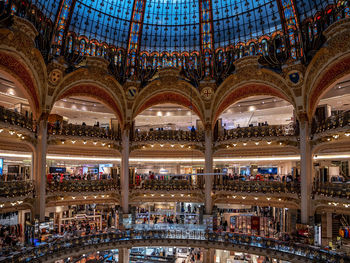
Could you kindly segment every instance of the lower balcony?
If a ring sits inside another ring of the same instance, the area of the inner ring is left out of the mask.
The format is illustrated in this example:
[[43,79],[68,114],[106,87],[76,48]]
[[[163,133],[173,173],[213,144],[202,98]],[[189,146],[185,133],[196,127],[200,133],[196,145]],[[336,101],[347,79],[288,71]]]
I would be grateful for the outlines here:
[[5,182],[0,182],[0,200],[7,202],[10,201],[14,201],[20,199],[31,198],[33,197],[34,189],[33,182],[31,181],[9,181]]
[[61,182],[52,182],[47,184],[47,193],[50,197],[50,195],[62,195],[77,194],[82,193],[80,194],[97,193],[103,193],[114,192],[119,191],[119,184],[117,180],[68,180]]

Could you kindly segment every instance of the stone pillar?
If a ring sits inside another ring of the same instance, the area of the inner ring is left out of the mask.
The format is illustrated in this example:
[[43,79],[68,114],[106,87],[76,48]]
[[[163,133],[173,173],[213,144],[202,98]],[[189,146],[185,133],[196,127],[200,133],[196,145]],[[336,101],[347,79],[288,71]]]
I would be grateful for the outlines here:
[[215,249],[204,249],[203,252],[203,263],[214,263],[215,261]]
[[309,123],[307,118],[301,118],[300,123],[300,153],[301,159],[300,163],[301,171],[301,224],[308,224],[309,222],[310,216],[312,216],[311,211],[311,205],[312,183],[312,156],[310,140],[309,135]]
[[46,163],[47,141],[47,121],[45,117],[38,122],[37,129],[37,143],[34,150],[32,159],[34,166],[33,165],[35,191],[36,195],[35,198],[33,216],[41,221],[39,222],[44,222],[45,218],[45,214],[46,184]]
[[121,169],[121,206],[124,214],[128,214],[129,212],[129,129],[124,129],[122,132],[122,148]]
[[212,212],[212,196],[211,196],[213,184],[213,149],[212,151],[213,145],[213,135],[211,127],[210,128],[206,128],[205,133],[205,167],[204,171],[205,177],[205,211],[207,215],[211,214]]
[[332,213],[327,212],[327,213],[322,214],[321,219],[321,230],[322,246],[328,246],[330,241],[332,241],[332,237],[333,233],[332,234],[333,229],[332,224],[333,224],[332,219]]
[[127,263],[131,262],[129,260],[129,249],[127,248],[120,248],[118,252],[118,263]]

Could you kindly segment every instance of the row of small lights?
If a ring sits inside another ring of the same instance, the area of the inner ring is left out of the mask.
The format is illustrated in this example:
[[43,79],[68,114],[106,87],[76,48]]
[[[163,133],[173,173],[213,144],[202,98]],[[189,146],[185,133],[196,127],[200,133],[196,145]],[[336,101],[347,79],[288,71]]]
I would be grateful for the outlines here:
[[[329,202],[328,205],[338,206],[339,204],[340,203],[334,202]],[[350,206],[350,204],[344,204],[342,205],[346,208],[349,208]]]
[[[99,197],[104,198],[109,198],[109,195],[102,195]],[[96,199],[100,196],[96,195],[92,197],[94,198],[95,199]],[[73,196],[70,198],[74,200],[77,198],[74,196]],[[87,196],[83,196],[83,199],[87,200],[85,199],[89,198]],[[64,200],[66,199],[63,197],[61,197],[62,202]]]
[[[234,147],[238,146],[238,143],[235,143],[231,145]],[[243,142],[242,144],[243,146],[247,146],[247,142]],[[266,142],[269,146],[272,142],[270,141],[266,141]],[[260,143],[260,141],[256,142],[255,141],[255,145],[259,145]],[[226,148],[230,148],[232,146],[230,145],[226,145]],[[283,145],[283,143],[281,142],[279,142],[279,145]]]
[[[338,134],[336,134],[331,136],[335,139],[336,139],[340,138],[340,135]],[[348,132],[344,134],[347,138],[348,137],[350,136],[350,132]],[[331,141],[331,138],[327,138],[327,141]]]
[[[24,201],[18,201],[14,202],[11,202],[11,206],[21,205],[23,202]],[[6,205],[3,203],[1,205],[0,203],[0,208],[2,208]]]
[[[266,200],[270,201],[271,199],[271,197],[266,197]],[[246,198],[246,196],[241,196],[241,197],[244,201]],[[254,197],[254,200],[259,200],[259,197]],[[236,196],[232,196],[233,199],[236,199],[238,197]],[[278,198],[278,201],[282,201],[282,199],[280,198]],[[230,198],[230,196],[227,196],[227,198]]]
[[[163,144],[159,144],[160,147],[164,147],[166,145]],[[183,148],[186,146],[182,144],[181,143],[180,147]],[[151,148],[155,148],[153,147],[156,145],[152,144],[150,146]],[[176,146],[173,144],[169,145],[173,148]],[[145,145],[141,147],[144,149],[147,147]],[[191,146],[187,146],[187,148],[191,149]]]
[[[154,194],[150,194],[149,196],[153,197],[157,195]],[[164,194],[160,194],[161,198],[162,197],[166,196]],[[184,194],[180,194],[181,198],[182,197],[186,196]],[[175,197],[175,194],[172,194],[169,196],[174,197]],[[187,197],[191,197],[191,194],[187,194]],[[149,195],[145,194],[142,196],[146,197]]]
[[[102,142],[101,145],[101,146],[105,146],[107,145],[107,147],[111,147],[111,144],[105,144],[107,143]],[[71,143],[74,144],[78,141],[75,140],[71,140]],[[66,142],[65,140],[61,140],[61,144],[65,144]],[[85,145],[87,144],[87,141],[85,140],[81,142]],[[92,142],[95,146],[99,143],[95,141],[94,141]]]
[[[26,139],[25,138],[21,133],[17,133],[17,136],[22,139]],[[12,130],[10,130],[8,131],[10,135],[12,135],[16,134],[16,132]],[[0,134],[1,133],[5,130],[1,128],[0,130]]]

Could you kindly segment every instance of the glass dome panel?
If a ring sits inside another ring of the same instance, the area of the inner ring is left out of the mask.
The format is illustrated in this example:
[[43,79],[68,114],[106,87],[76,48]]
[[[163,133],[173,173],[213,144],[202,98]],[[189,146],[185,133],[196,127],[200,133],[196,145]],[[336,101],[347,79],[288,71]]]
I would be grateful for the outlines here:
[[90,39],[96,39],[102,42],[107,42],[108,44],[112,44],[118,47],[126,48],[127,46],[128,36],[134,0],[77,0],[73,13],[70,25],[69,30],[74,32],[80,36],[83,35]]
[[143,27],[141,41],[141,50],[145,50],[149,52],[156,51],[160,52],[165,51],[171,52],[174,51],[185,51],[200,50],[200,29],[199,6],[198,0],[148,0],[146,3]]
[[56,0],[34,0],[33,3],[37,8],[43,12],[43,14],[53,22],[55,22],[55,18],[58,11],[59,5],[60,5],[60,1]]
[[276,0],[213,0],[212,4],[213,8],[214,47],[226,46],[230,44],[235,44],[240,41],[244,42],[253,38],[256,38],[269,33],[282,29],[281,21]]

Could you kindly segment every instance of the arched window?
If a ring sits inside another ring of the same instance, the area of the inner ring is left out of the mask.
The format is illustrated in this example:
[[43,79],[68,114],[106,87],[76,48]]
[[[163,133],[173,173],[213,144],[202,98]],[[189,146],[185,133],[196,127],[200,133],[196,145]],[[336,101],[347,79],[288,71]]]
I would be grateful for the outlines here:
[[79,54],[82,56],[84,56],[86,51],[86,44],[87,44],[85,40],[86,39],[81,39],[79,47]]
[[239,58],[242,58],[244,55],[244,47],[241,45],[239,48]]
[[71,35],[68,37],[68,41],[67,50],[69,54],[70,52],[70,55],[73,51],[73,37]]
[[265,56],[269,55],[268,54],[268,43],[266,39],[263,39],[261,43],[262,49],[262,54]]
[[96,56],[96,45],[93,41],[93,43],[91,43],[90,55],[92,56]]
[[255,54],[255,44],[252,42],[249,47],[249,54],[250,56],[254,56]]

